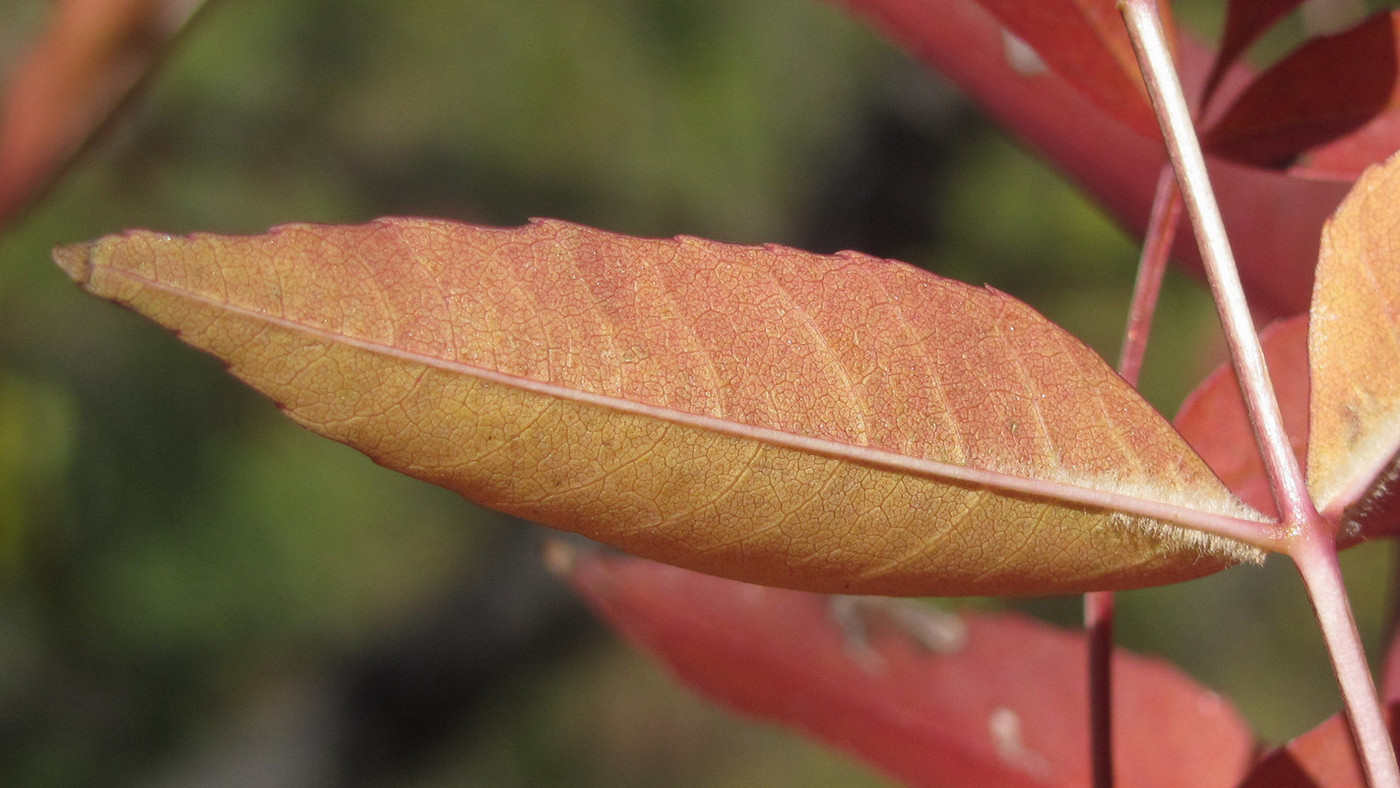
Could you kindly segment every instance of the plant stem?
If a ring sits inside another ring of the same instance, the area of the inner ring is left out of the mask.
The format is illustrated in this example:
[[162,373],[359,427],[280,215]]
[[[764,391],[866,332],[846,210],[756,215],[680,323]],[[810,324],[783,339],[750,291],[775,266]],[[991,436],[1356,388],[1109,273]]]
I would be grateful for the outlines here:
[[1355,740],[1369,784],[1375,788],[1400,786],[1400,774],[1376,689],[1371,677],[1344,586],[1334,543],[1329,539],[1302,539],[1294,557],[1318,618],[1333,664]]
[[1114,614],[1115,598],[1112,591],[1086,593],[1084,601],[1084,612],[1088,649],[1088,672],[1090,747],[1093,788],[1113,788],[1115,777],[1112,741],[1112,657],[1114,645]]
[[1291,531],[1285,550],[1299,567],[1326,641],[1368,782],[1374,788],[1400,788],[1400,772],[1342,581],[1332,529],[1316,510],[1298,462],[1290,446],[1209,179],[1187,105],[1152,0],[1118,0],[1165,139],[1172,164],[1201,249],[1201,254],[1272,490],[1285,526]]
[[[1164,166],[1158,182],[1139,266],[1118,366],[1119,373],[1133,388],[1137,386],[1171,248],[1181,213],[1181,205],[1171,169]],[[1112,660],[1114,641],[1115,598],[1113,592],[1091,592],[1084,596],[1084,615],[1088,646],[1089,709],[1091,757],[1094,788],[1112,788],[1115,782],[1113,747],[1112,684]]]
[[1270,482],[1283,520],[1295,526],[1318,518],[1308,493],[1303,474],[1287,438],[1262,351],[1235,264],[1182,89],[1150,0],[1120,0],[1119,7],[1126,21],[1167,144],[1169,156],[1178,179],[1184,204],[1196,233],[1208,279]]
[[1181,214],[1181,203],[1171,167],[1164,166],[1157,184],[1134,288],[1134,293],[1117,370],[1125,380],[1136,388],[1138,382],[1149,335],[1172,245]]

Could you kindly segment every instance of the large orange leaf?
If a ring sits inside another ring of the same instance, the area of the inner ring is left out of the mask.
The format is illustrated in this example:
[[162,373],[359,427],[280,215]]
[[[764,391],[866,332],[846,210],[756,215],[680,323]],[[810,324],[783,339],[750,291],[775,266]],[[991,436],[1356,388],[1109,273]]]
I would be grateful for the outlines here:
[[1375,509],[1390,484],[1400,440],[1400,155],[1364,173],[1324,231],[1310,321],[1309,350],[1312,381],[1308,482],[1315,501],[1325,513],[1355,527],[1380,513]]
[[1167,524],[1216,519],[1252,541],[1254,521],[1172,428],[1086,347],[1013,298],[860,254],[821,256],[778,247],[739,247],[695,239],[641,240],[553,221],[501,230],[428,220],[390,219],[356,227],[292,225],[255,237],[131,233],[57,251],[56,259],[83,287],[144,313],[215,355],[307,427],[361,449],[382,464],[453,489],[485,505],[600,539],[639,555],[740,579],[801,589],[901,595],[1042,593],[1163,583],[1206,574],[1249,553],[1238,542]]
[[[554,562],[597,612],[636,646],[660,659],[685,685],[730,708],[795,728],[861,758],[906,785],[949,788],[955,786],[1087,786],[1091,782],[1085,637],[1013,613],[941,612],[904,602],[857,609],[856,621],[867,627],[840,626],[830,597],[748,585],[630,558],[564,548],[552,552]],[[1233,788],[1248,769],[1253,757],[1252,733],[1229,703],[1165,663],[1118,650],[1114,655],[1115,755],[1119,785],[1141,788]]]

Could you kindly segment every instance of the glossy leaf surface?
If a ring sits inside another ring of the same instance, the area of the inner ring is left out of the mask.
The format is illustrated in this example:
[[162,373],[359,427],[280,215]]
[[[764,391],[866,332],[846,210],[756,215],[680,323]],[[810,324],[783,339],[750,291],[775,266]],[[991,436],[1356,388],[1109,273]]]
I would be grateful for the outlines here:
[[1378,496],[1392,479],[1394,458],[1400,443],[1400,156],[1366,171],[1328,226],[1323,236],[1309,337],[1312,390],[1308,483],[1317,504],[1324,513],[1356,526],[1377,514]]
[[[602,617],[640,649],[660,659],[685,685],[725,706],[799,730],[853,754],[910,786],[1083,786],[1089,784],[1086,649],[1082,633],[1070,633],[1014,613],[943,612],[909,603],[856,608],[854,616],[837,617],[830,597],[748,585],[626,557],[562,548],[551,553],[555,563]],[[1252,761],[1252,735],[1231,705],[1164,663],[1119,651],[1115,657],[1116,747],[1120,785],[1141,788],[1234,787]]]
[[[1246,503],[1265,513],[1276,514],[1276,508],[1234,370],[1227,361],[1211,373],[1185,400],[1174,422],[1175,426],[1222,480]],[[1300,460],[1305,460],[1308,433],[1309,393],[1307,342],[1308,323],[1306,314],[1270,325],[1261,333],[1260,338],[1290,443]]]
[[361,449],[382,464],[453,489],[485,505],[606,541],[639,555],[735,578],[802,589],[899,595],[1032,593],[1146,585],[1200,576],[1247,555],[1237,543],[1112,510],[1194,512],[1251,518],[1166,422],[1085,346],[1003,293],[942,279],[912,267],[852,253],[827,257],[776,247],[739,247],[693,239],[640,240],[553,221],[508,230],[400,218],[356,227],[289,225],[263,236],[178,238],[140,231],[58,251],[55,257],[83,287],[144,313],[216,356],[309,428]]

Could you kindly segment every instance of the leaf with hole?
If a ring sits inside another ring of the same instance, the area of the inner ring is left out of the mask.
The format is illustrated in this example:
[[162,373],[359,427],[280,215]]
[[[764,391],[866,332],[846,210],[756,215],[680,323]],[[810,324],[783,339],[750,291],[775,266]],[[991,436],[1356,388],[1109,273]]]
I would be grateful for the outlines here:
[[[729,708],[795,728],[859,757],[909,786],[1083,786],[1089,784],[1086,649],[1084,633],[1068,632],[1013,612],[946,611],[902,600],[830,597],[749,585],[636,559],[559,546],[549,552],[553,563],[601,616],[641,650],[660,660],[682,683]],[[1253,760],[1253,736],[1230,703],[1164,663],[1119,650],[1114,655],[1117,757],[1122,784],[1158,788],[1233,788]]]

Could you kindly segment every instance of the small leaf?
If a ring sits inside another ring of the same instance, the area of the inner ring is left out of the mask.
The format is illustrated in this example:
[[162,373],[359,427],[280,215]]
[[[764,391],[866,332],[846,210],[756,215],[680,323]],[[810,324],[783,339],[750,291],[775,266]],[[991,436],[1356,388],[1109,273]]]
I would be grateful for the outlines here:
[[[1174,422],[1175,426],[1218,476],[1243,501],[1262,512],[1276,516],[1276,508],[1233,367],[1228,361],[1211,373],[1185,400]],[[1300,315],[1271,325],[1259,335],[1291,445],[1300,460],[1306,460],[1309,396],[1307,342],[1308,316]]]
[[65,0],[57,3],[49,30],[16,70],[0,107],[0,224],[34,198],[138,81],[203,0]]
[[1352,528],[1379,513],[1373,508],[1395,475],[1394,460],[1400,444],[1400,159],[1399,155],[1363,174],[1324,231],[1310,324],[1309,349],[1312,380],[1308,485],[1322,512]]
[[[973,0],[841,0],[973,97],[992,117],[1078,183],[1134,235],[1145,230],[1157,181],[1166,156],[1159,140],[1141,135],[1088,99],[1066,79],[1051,71],[1027,75],[1015,69],[1005,56],[1004,25]],[[1210,171],[1252,306],[1264,316],[1289,316],[1307,309],[1321,226],[1346,194],[1346,184],[1303,178],[1215,159]],[[1187,88],[1204,80],[1212,55],[1203,46],[1183,34],[1175,54]],[[1196,245],[1186,227],[1175,245],[1180,261],[1200,276]]]
[[1249,47],[1274,25],[1278,20],[1301,4],[1304,0],[1228,0],[1224,29],[1216,59],[1206,83],[1205,95],[1213,94],[1228,69],[1233,66]]
[[1291,169],[1308,176],[1352,180],[1366,167],[1400,148],[1400,45],[1397,41],[1400,12],[1379,13],[1348,32],[1313,39],[1257,78],[1207,132],[1202,142],[1212,154],[1260,166]]
[[1160,133],[1138,70],[1132,47],[1114,0],[977,0],[1014,35],[1031,47],[1049,68],[1073,85],[1099,107],[1132,129],[1150,139],[1159,139]]
[[[866,641],[837,625],[829,597],[747,585],[644,561],[560,547],[550,551],[553,562],[600,615],[642,651],[652,654],[692,690],[732,709],[793,728],[857,756],[910,786],[1088,786],[1089,781],[1086,645],[1082,633],[1069,633],[1015,613],[944,612],[900,601],[894,616],[873,617]],[[1252,763],[1252,735],[1231,705],[1166,664],[1118,650],[1114,656],[1115,756],[1122,785],[1161,788],[1231,788]]]
[[[1339,713],[1264,757],[1240,788],[1367,788],[1349,725],[1344,715]],[[1387,723],[1391,728],[1391,737],[1395,738],[1394,723],[1395,705],[1386,708]]]
[[639,555],[744,580],[811,590],[898,595],[1042,593],[1170,582],[1206,574],[1253,553],[1238,542],[1167,524],[1216,517],[1252,542],[1257,524],[1167,423],[1085,346],[1013,298],[863,255],[820,256],[778,247],[740,247],[694,239],[640,240],[549,220],[508,230],[399,218],[356,227],[293,225],[256,237],[199,235],[184,239],[140,231],[58,251],[55,257],[78,283],[175,329],[188,342],[218,356],[305,426],[360,449],[384,465],[451,488],[482,504],[611,543]]

